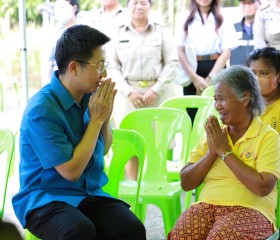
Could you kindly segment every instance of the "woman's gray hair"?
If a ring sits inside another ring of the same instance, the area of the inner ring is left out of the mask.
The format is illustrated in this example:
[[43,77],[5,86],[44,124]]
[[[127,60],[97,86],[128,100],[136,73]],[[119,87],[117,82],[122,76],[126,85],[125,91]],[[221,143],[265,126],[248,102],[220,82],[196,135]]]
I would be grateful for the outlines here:
[[230,67],[223,70],[214,77],[213,78],[213,82],[214,86],[219,83],[224,83],[231,87],[232,91],[236,95],[237,99],[241,100],[244,99],[244,93],[249,91],[250,95],[250,109],[249,109],[251,116],[255,117],[261,115],[265,108],[264,100],[261,94],[260,89],[259,83],[255,75],[250,68],[243,66],[235,65]]

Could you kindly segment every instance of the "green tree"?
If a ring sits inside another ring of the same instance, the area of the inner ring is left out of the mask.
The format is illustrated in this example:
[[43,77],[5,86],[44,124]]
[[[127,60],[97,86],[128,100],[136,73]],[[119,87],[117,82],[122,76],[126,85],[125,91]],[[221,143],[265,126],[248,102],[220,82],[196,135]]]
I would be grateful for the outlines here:
[[[6,15],[4,14],[9,14],[11,19],[11,24],[15,26],[18,22],[18,0],[0,0],[0,17],[4,17]],[[26,18],[28,22],[34,22],[38,24],[42,22],[42,18],[38,8],[38,5],[43,3],[46,1],[42,0],[27,0],[25,1],[26,9]]]

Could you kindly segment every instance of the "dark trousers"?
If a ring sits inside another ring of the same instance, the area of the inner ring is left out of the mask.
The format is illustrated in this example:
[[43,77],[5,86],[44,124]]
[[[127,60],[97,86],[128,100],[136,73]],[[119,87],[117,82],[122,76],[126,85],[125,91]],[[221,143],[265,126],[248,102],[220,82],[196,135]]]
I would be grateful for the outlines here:
[[[196,73],[200,76],[204,78],[205,78],[208,76],[216,61],[217,60],[211,60],[207,61],[198,61],[198,64]],[[183,87],[183,94],[186,95],[196,95],[196,89],[193,83],[192,82],[189,86]],[[197,108],[188,108],[186,109],[193,123],[197,110]]]
[[126,204],[120,200],[103,197],[87,197],[80,203],[78,207],[74,207],[64,202],[53,202],[41,208],[34,210],[28,215],[26,228],[36,236],[44,240],[72,239],[75,240],[146,240],[146,233],[145,228],[141,221],[134,215]]

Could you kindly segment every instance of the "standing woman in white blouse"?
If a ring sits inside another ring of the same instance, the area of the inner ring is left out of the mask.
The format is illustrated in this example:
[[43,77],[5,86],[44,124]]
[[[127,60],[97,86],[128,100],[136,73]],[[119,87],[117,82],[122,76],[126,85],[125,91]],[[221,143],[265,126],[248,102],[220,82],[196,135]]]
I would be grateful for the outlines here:
[[[203,90],[210,84],[211,78],[213,76],[218,72],[225,67],[227,61],[230,57],[231,49],[236,46],[236,40],[234,39],[235,33],[233,24],[226,22],[223,17],[220,11],[219,0],[191,0],[189,15],[177,33],[177,45],[179,60],[183,68],[191,78],[192,82],[187,86],[185,86],[183,91],[184,95],[200,95]],[[186,42],[193,47],[197,56],[198,65],[196,72],[191,66],[186,56],[185,47]]]

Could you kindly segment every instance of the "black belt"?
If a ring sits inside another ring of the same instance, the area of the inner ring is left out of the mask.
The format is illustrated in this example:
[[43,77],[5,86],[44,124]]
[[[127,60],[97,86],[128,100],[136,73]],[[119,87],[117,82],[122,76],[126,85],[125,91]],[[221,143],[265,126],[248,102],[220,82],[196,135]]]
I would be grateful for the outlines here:
[[206,55],[197,56],[197,60],[200,61],[215,60],[217,60],[218,59],[220,55],[219,53],[214,53],[216,54]]

